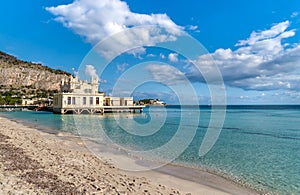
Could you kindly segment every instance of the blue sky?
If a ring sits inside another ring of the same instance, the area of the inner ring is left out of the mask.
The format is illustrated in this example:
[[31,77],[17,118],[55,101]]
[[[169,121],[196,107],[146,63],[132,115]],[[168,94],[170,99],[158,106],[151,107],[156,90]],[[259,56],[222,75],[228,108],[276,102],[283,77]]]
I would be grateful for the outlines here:
[[[228,1],[201,1],[197,0],[175,1],[167,0],[163,1],[153,0],[136,1],[104,0],[32,1],[12,0],[0,2],[0,49],[21,59],[40,63],[56,69],[61,69],[72,72],[72,68],[78,69],[87,53],[100,41],[122,30],[149,24],[158,25],[172,30],[168,34],[176,37],[183,31],[187,32],[203,45],[207,50],[209,56],[213,58],[224,79],[228,104],[300,104],[300,0],[290,0],[240,1],[236,0]],[[178,103],[178,98],[171,88],[175,87],[188,96],[189,92],[180,81],[182,76],[187,78],[196,91],[200,104],[210,104],[210,95],[205,82],[184,56],[172,51],[163,51],[159,49],[144,48],[144,50],[124,54],[113,60],[100,78],[104,81],[100,89],[110,92],[116,81],[136,64],[144,63],[138,71],[148,79],[154,78],[160,80],[164,85],[157,83],[150,82],[136,88],[133,95],[141,98],[145,97],[160,98],[171,104]],[[205,56],[191,60],[209,72]],[[163,34],[155,34],[145,41],[153,45],[160,44],[156,39]],[[137,80],[127,78],[127,82],[135,83]],[[167,66],[173,66],[179,70],[171,69]]]

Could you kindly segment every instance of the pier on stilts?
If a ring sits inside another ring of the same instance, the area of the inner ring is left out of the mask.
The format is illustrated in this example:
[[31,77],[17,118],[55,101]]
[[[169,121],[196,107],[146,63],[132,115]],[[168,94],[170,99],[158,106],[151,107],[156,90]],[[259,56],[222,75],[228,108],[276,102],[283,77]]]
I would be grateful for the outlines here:
[[114,113],[120,113],[124,112],[133,113],[142,113],[145,106],[139,105],[135,106],[103,106],[99,108],[88,108],[90,107],[80,108],[76,107],[72,108],[71,107],[67,108],[57,109],[59,110],[55,109],[52,111],[57,114],[95,114]]

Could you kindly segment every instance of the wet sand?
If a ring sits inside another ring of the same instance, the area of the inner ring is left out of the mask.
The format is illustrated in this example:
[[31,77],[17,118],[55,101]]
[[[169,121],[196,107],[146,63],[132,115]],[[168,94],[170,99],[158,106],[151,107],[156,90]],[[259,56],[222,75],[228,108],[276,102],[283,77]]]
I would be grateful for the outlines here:
[[139,172],[131,172],[118,169],[109,159],[94,156],[84,145],[80,137],[63,134],[56,135],[40,131],[8,119],[0,118],[0,194],[108,194],[254,194],[256,193],[237,185],[225,179],[206,172],[192,169],[168,165],[155,170]]

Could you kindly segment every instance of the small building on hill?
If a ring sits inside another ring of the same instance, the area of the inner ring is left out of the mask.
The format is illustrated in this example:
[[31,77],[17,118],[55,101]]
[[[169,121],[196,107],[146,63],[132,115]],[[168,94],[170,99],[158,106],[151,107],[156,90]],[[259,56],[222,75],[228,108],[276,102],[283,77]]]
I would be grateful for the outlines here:
[[29,99],[22,99],[21,104],[23,106],[33,105],[37,104],[35,100]]
[[78,114],[85,113],[92,114],[96,113],[113,112],[133,111],[138,110],[142,112],[143,106],[134,106],[133,101],[133,97],[105,97],[103,92],[98,92],[98,86],[99,86],[97,78],[92,78],[90,84],[86,81],[80,81],[76,78],[70,77],[68,81],[62,80],[60,86],[60,93],[54,95],[53,102],[53,112],[59,114],[74,113]]

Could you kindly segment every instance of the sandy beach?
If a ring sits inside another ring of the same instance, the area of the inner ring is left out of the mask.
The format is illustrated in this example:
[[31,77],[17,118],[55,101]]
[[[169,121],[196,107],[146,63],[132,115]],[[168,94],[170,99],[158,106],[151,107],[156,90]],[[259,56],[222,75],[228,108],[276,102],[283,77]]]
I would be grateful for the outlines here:
[[[167,166],[155,170],[144,172],[130,172],[121,170],[117,168],[109,161],[95,156],[88,151],[82,143],[79,137],[61,134],[57,135],[44,132],[5,118],[0,118],[0,193],[3,194],[113,194],[256,194],[252,191],[241,187],[220,177],[205,172],[197,171],[190,169],[178,169],[174,166]],[[186,174],[180,174],[183,170]]]

